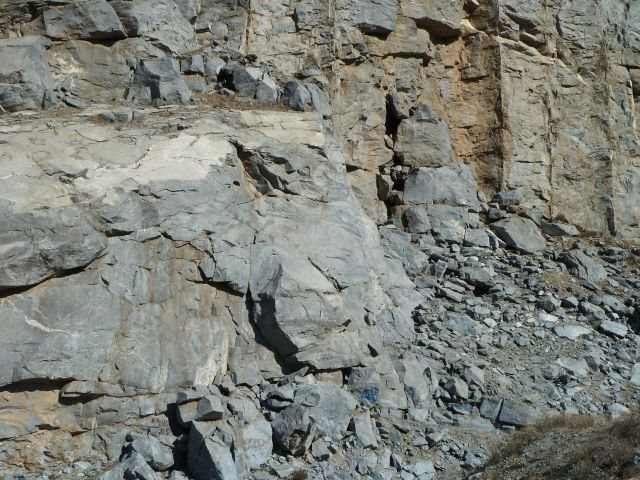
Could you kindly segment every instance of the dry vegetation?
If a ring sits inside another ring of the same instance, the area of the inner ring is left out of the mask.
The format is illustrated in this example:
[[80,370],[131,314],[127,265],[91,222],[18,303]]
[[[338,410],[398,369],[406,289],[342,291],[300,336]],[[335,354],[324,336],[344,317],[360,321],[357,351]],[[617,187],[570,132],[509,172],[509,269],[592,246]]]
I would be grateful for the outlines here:
[[634,467],[627,463],[640,453],[640,410],[616,420],[577,415],[548,417],[533,425],[515,433],[499,444],[480,478],[484,480],[506,480],[510,479],[543,480],[571,480],[640,479],[640,465]]

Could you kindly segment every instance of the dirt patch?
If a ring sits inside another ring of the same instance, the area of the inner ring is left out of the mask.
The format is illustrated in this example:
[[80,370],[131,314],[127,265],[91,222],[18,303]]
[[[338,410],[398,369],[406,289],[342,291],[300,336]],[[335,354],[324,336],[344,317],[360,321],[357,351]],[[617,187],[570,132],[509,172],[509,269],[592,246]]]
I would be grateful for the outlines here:
[[622,475],[634,468],[627,463],[640,451],[640,410],[614,420],[603,417],[596,418],[582,415],[562,415],[545,418],[537,423],[513,434],[509,438],[497,445],[486,467],[479,478],[490,480],[526,479],[531,480],[556,480],[565,479],[594,480],[624,478],[633,478]]

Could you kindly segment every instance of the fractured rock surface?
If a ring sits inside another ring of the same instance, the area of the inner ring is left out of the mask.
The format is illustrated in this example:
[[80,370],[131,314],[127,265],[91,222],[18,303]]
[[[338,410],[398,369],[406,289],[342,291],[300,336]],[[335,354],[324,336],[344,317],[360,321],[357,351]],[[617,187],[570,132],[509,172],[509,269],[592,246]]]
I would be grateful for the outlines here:
[[0,3],[0,441],[0,474],[13,478],[194,479],[348,478],[457,479],[485,463],[494,440],[553,412],[620,415],[637,403],[640,381],[640,284],[637,278],[640,179],[637,104],[640,97],[640,4],[627,0],[526,1],[398,0],[251,0],[7,0]]

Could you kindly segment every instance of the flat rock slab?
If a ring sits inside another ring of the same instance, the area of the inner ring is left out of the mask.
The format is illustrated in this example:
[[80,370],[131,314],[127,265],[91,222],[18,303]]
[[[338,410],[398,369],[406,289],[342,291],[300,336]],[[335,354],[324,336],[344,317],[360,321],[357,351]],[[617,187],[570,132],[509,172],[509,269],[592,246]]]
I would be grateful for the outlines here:
[[508,400],[504,400],[501,407],[500,412],[497,419],[499,423],[521,427],[531,424],[535,419],[537,415],[534,409],[521,403]]
[[622,323],[608,320],[606,320],[600,324],[599,329],[604,333],[611,336],[618,337],[625,337],[628,331],[628,327]]
[[598,282],[606,279],[608,275],[603,265],[597,260],[587,255],[580,250],[575,249],[561,255],[559,260],[565,264],[566,264],[572,274],[587,281]]
[[535,223],[530,219],[519,217],[515,217],[506,219],[491,224],[491,228],[501,240],[511,247],[522,252],[531,254],[543,250],[546,246],[546,241]]

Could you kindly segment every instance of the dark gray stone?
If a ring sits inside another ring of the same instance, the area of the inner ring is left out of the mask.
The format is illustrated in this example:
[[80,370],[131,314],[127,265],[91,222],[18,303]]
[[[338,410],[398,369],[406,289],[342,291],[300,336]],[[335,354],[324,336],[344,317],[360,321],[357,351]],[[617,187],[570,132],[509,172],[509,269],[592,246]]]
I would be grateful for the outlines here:
[[216,435],[216,430],[214,426],[205,422],[193,422],[190,428],[188,441],[187,462],[190,474],[197,480],[238,480],[239,477],[230,446],[225,443],[222,438]]
[[143,456],[137,453],[133,452],[115,467],[111,470],[98,477],[98,480],[129,480],[133,479],[140,480],[160,480],[160,476],[156,474],[153,470],[145,461]]
[[180,9],[173,0],[138,0],[134,1],[122,0],[111,1],[111,6],[114,8],[126,30],[128,36],[141,36],[150,40],[154,43],[173,53],[179,54],[197,50],[198,45],[193,27],[185,17]]
[[51,38],[58,39],[66,39],[73,38],[103,40],[125,38],[126,34],[124,28],[112,6],[105,0],[74,0],[66,5],[47,9],[43,14],[46,35]]
[[132,82],[127,94],[127,100],[137,102],[174,103],[186,103],[190,98],[189,90],[181,75],[177,61],[169,57],[158,60],[142,60],[136,68]]
[[337,8],[352,25],[360,28],[363,32],[375,34],[381,34],[388,33],[395,30],[397,15],[397,6],[395,0],[339,0],[337,3]]
[[311,103],[312,99],[311,94],[305,85],[299,83],[294,81],[290,81],[285,86],[283,94],[283,99],[286,105],[295,110],[300,111],[305,111],[307,106]]
[[595,259],[590,257],[580,250],[575,249],[560,255],[559,260],[565,264],[566,264],[572,274],[587,281],[598,282],[607,278],[607,272],[600,262]]
[[10,39],[0,39],[0,105],[5,111],[12,112],[30,109],[40,109],[45,107],[53,89],[54,85],[50,72],[45,47],[45,38],[37,36]]
[[533,423],[536,417],[536,412],[532,408],[520,403],[505,399],[502,404],[498,418],[498,422],[506,425],[510,425],[519,427],[523,427]]
[[88,265],[104,251],[107,245],[104,236],[96,232],[81,210],[73,207],[58,210],[55,216],[47,215],[46,210],[35,213],[14,213],[6,206],[0,213],[0,241],[5,246],[0,253],[0,290],[24,287],[36,284],[54,275]]
[[529,219],[520,217],[514,217],[491,224],[492,229],[500,239],[504,241],[509,246],[522,252],[531,254],[543,250],[546,246],[546,242],[535,223]]
[[303,455],[308,450],[314,437],[315,431],[315,426],[312,422],[307,409],[300,405],[295,404],[288,407],[276,414],[272,423],[274,444],[284,452],[297,456]]
[[172,449],[161,442],[156,437],[148,435],[148,436],[133,435],[134,439],[131,445],[134,451],[140,454],[145,460],[150,467],[157,471],[166,471],[174,465],[174,459]]

